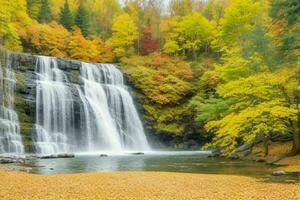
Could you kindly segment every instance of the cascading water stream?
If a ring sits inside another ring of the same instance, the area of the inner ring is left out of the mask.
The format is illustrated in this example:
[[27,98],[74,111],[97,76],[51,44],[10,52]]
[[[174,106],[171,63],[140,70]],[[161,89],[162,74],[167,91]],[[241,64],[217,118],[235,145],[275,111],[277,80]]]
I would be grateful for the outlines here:
[[15,75],[10,66],[9,61],[9,54],[8,52],[4,60],[7,63],[0,63],[0,91],[1,89],[0,98],[0,104],[1,102],[0,109],[0,153],[15,154],[20,154],[24,153],[24,147],[22,142],[22,138],[20,134],[20,127],[17,113],[14,110],[14,95],[16,83]]
[[[51,154],[73,152],[112,152],[121,153],[125,151],[143,151],[150,150],[142,125],[132,99],[124,84],[122,73],[113,64],[95,64],[81,63],[80,76],[83,86],[72,84],[68,81],[67,74],[58,68],[57,60],[55,58],[39,56],[37,58],[36,71],[37,75],[36,100],[36,131],[35,144],[36,152],[40,154]],[[73,90],[70,87],[77,88],[77,92]],[[80,113],[79,111],[74,109],[80,109]]]
[[36,69],[37,77],[36,100],[36,140],[35,142],[36,152],[42,154],[50,154],[68,152],[73,149],[71,148],[73,135],[73,120],[74,114],[72,94],[68,86],[68,80],[64,72],[59,69],[58,70],[56,58],[40,56],[37,59]]
[[82,63],[81,70],[81,77],[84,83],[83,90],[77,88],[84,106],[83,111],[85,121],[84,125],[84,129],[87,135],[88,151],[96,151],[100,150],[111,151],[138,151],[149,150],[150,148],[144,133],[143,127],[133,103],[131,96],[125,88],[122,74],[113,64],[94,64]]

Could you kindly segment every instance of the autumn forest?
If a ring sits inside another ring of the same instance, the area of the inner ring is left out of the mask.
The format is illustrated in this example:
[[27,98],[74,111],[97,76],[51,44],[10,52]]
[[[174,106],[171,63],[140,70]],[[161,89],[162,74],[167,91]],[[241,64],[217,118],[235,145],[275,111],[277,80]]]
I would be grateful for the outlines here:
[[206,199],[216,200],[233,199],[274,199],[300,200],[300,0],[0,0],[0,199],[60,199],[64,200],[99,199],[145,200]]
[[198,148],[203,145],[207,148],[217,147],[222,149],[222,154],[230,156],[236,153],[238,147],[244,144],[253,145],[260,141],[264,144],[264,153],[268,155],[268,145],[276,138],[288,138],[292,143],[291,153],[295,154],[300,152],[300,107],[299,78],[300,18],[299,14],[300,4],[298,0],[210,0],[206,1],[194,0],[172,0],[165,4],[157,0],[129,0],[121,3],[113,0],[0,0],[0,36],[3,47],[12,51],[51,56],[89,62],[118,63],[137,93],[137,98],[141,105],[145,126],[149,131],[175,148]]

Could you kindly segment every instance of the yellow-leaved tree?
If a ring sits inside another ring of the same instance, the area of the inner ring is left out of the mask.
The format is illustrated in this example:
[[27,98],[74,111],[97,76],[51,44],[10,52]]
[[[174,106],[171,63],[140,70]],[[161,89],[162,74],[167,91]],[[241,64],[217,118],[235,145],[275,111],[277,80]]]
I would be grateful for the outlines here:
[[25,26],[30,20],[26,13],[26,0],[9,0],[11,1],[4,0],[0,0],[0,44],[3,44],[3,46],[11,50],[18,51],[22,51],[21,41],[20,40],[16,26],[17,21],[18,22],[22,22]]
[[74,27],[72,33],[72,37],[71,35],[70,40],[68,46],[69,57],[73,59],[85,61],[95,61],[92,59],[95,59],[99,54],[95,45],[92,45],[92,42],[86,39],[85,39],[80,30],[78,27]]
[[255,2],[254,4],[252,0],[235,0],[233,1],[229,1],[231,2],[229,6],[225,9],[225,13],[223,18],[222,18],[220,22],[221,26],[221,30],[220,33],[224,43],[227,46],[232,46],[238,44],[238,45],[242,45],[243,40],[247,39],[243,37],[246,33],[254,29],[255,22],[255,18],[256,18],[258,14],[259,4]]
[[172,54],[176,54],[180,53],[181,55],[185,55],[196,59],[199,52],[207,52],[209,48],[211,40],[215,34],[214,29],[215,29],[214,24],[210,22],[205,18],[197,13],[193,13],[195,14],[188,15],[181,18],[181,17],[176,16],[169,19],[165,19],[160,25],[163,36],[165,43],[163,48],[165,53]]
[[233,100],[228,112],[217,120],[213,120],[207,123],[205,127],[207,130],[213,132],[215,136],[212,142],[209,146],[217,146],[222,148],[224,154],[230,155],[235,153],[237,148],[241,143],[252,144],[256,140],[262,140],[265,147],[265,155],[268,155],[268,143],[272,134],[289,134],[293,133],[293,125],[297,118],[297,109],[294,98],[294,91],[296,87],[295,69],[291,68],[284,68],[274,72],[263,72],[223,84],[219,85],[217,92],[224,99],[233,99]]
[[70,37],[70,33],[61,25],[60,25],[55,22],[48,24],[34,24],[27,26],[24,30],[20,35],[23,41],[23,45],[28,49],[31,49],[33,54],[34,53],[64,58],[67,58],[67,50],[68,38]]
[[138,33],[137,28],[132,19],[128,14],[124,13],[114,18],[112,30],[112,36],[110,40],[108,40],[108,44],[113,48],[114,53],[117,58],[124,57],[130,55],[135,52],[134,51],[134,45],[136,41],[138,38]]

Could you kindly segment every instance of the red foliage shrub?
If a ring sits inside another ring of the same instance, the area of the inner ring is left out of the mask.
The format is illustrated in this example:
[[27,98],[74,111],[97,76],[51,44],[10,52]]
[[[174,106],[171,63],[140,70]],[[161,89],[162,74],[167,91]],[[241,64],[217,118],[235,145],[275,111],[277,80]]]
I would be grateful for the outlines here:
[[154,52],[159,49],[159,39],[154,39],[152,36],[152,32],[150,27],[145,27],[147,28],[144,28],[142,35],[140,39],[140,50],[142,55],[148,55]]

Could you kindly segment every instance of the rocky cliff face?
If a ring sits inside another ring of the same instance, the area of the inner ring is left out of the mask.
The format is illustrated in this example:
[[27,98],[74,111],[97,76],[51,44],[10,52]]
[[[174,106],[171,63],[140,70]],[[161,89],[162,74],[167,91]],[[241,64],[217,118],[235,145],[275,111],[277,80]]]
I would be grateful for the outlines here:
[[[0,57],[2,65],[9,65],[15,74],[16,83],[14,109],[18,114],[20,126],[20,131],[25,149],[25,152],[38,152],[34,144],[37,140],[37,133],[35,125],[37,108],[36,104],[37,94],[37,82],[39,79],[39,75],[36,71],[36,69],[39,58],[40,57],[27,54],[7,52],[0,50]],[[68,80],[65,84],[69,86],[72,94],[72,100],[74,108],[74,129],[73,133],[77,136],[80,131],[82,126],[82,113],[83,103],[77,86],[83,88],[83,81],[80,77],[80,71],[82,63],[77,61],[60,59],[55,59],[58,68],[64,72]],[[51,102],[41,101],[45,104]]]
[[[1,59],[2,63],[6,63],[11,66],[15,73],[17,83],[15,93],[15,110],[18,114],[19,118],[21,133],[26,152],[34,152],[34,147],[31,141],[34,141],[35,133],[35,129],[34,125],[36,113],[36,85],[37,75],[35,71],[37,59],[37,57],[28,54],[8,53],[6,54],[3,50],[1,53]],[[73,84],[73,83],[77,84],[82,85],[81,81],[79,77],[80,71],[80,62],[68,60],[58,59],[58,67],[65,72],[69,80],[72,91],[74,96],[75,104],[75,114],[80,111],[79,105],[80,103],[78,92]]]

